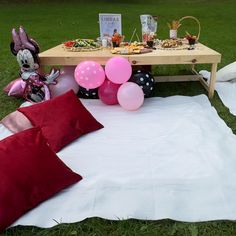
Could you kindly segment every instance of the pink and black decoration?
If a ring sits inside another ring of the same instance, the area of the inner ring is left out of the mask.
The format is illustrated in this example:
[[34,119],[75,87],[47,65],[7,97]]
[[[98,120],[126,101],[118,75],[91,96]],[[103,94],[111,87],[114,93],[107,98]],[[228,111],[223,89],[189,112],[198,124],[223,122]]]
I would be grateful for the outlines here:
[[84,61],[77,65],[75,69],[74,76],[76,81],[80,87],[79,90],[79,95],[87,98],[91,98],[91,93],[95,95],[97,92],[91,90],[98,89],[98,96],[103,103],[110,105],[120,104],[122,108],[127,110],[132,111],[139,109],[142,105],[144,101],[144,97],[150,97],[152,92],[154,88],[154,79],[152,75],[148,72],[142,70],[134,71],[132,75],[132,66],[129,61],[125,58],[118,56],[116,56],[109,59],[106,63],[104,68],[95,61]]
[[[42,76],[38,71],[40,66],[39,61],[38,55],[39,51],[39,46],[37,42],[33,39],[29,38],[22,26],[19,29],[18,33],[14,27],[12,33],[12,41],[10,45],[11,52],[17,57],[17,60],[20,67],[20,76],[22,80],[15,81],[20,85],[22,89],[22,97],[31,102],[39,102],[50,99],[50,93],[48,85],[56,83],[55,79],[59,76],[60,72],[57,70],[52,69],[49,75]],[[18,84],[14,84],[17,88]]]
[[77,95],[81,98],[97,99],[99,98],[98,95],[98,88],[92,89],[85,88],[81,86],[79,86],[79,90]]
[[129,82],[133,82],[139,85],[142,89],[145,97],[151,97],[153,92],[155,83],[154,78],[149,72],[142,70],[137,70],[133,72],[131,78],[130,77]]

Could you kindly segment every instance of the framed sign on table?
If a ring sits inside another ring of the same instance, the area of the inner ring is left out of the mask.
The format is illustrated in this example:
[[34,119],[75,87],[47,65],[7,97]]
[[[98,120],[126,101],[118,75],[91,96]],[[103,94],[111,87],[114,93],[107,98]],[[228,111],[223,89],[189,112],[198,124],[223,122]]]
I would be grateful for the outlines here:
[[101,13],[100,12],[99,17],[100,35],[101,39],[105,37],[113,37],[111,36],[115,33],[113,32],[118,32],[121,36],[122,34],[122,27],[121,18],[121,14],[113,14],[105,13]]

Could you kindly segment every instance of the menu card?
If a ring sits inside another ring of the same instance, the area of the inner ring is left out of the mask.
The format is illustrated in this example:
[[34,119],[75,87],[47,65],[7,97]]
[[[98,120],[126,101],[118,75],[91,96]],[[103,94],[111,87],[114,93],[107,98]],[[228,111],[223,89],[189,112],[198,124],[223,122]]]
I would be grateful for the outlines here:
[[118,32],[121,36],[122,34],[122,29],[121,18],[121,14],[114,14],[104,13],[100,13],[99,16],[100,34],[101,39],[105,37],[113,37],[111,36],[115,33],[113,32]]

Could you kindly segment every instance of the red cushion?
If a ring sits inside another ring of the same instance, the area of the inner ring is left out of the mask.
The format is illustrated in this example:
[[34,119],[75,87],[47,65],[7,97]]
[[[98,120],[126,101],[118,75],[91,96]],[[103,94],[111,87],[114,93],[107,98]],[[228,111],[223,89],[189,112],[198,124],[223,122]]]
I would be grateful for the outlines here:
[[48,146],[39,128],[31,128],[8,137],[1,141],[0,142],[0,232],[9,226],[23,214],[37,205],[41,202],[47,199],[64,188],[81,180],[81,176],[75,173],[64,164]]
[[71,91],[47,101],[40,103],[27,107],[18,108],[18,111],[22,112],[31,122],[35,126],[39,126],[42,130],[43,135],[47,140],[52,149],[56,152],[60,151],[62,148],[82,135],[99,129],[103,127],[89,112],[83,105],[77,97],[72,90]]

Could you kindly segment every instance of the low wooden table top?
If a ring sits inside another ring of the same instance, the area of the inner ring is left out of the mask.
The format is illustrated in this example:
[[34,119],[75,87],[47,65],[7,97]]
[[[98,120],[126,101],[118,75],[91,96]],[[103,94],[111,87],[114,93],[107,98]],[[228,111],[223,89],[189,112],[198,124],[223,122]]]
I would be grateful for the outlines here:
[[[180,49],[157,49],[152,52],[144,54],[125,55],[121,55],[129,60],[132,65],[154,65],[181,64],[208,64],[219,63],[221,59],[221,54],[206,46],[200,43],[199,42],[194,50]],[[101,64],[101,65],[105,65],[108,59],[117,55],[112,53],[107,49],[103,49],[95,51],[87,52],[70,52],[63,48],[62,45],[58,45],[39,54],[40,60],[41,65],[63,65],[61,66],[70,65],[76,65],[83,61],[88,60],[92,60],[97,62]]]

